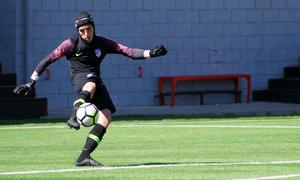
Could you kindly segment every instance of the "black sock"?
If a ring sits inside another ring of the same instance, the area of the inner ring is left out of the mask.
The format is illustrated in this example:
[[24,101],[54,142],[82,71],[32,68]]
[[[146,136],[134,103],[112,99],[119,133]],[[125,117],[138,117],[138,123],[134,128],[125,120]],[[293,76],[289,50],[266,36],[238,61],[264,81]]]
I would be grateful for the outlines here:
[[75,117],[76,116],[76,112],[79,106],[85,103],[90,100],[90,92],[87,91],[83,91],[79,93],[75,101],[74,102],[73,107],[73,111],[71,116]]
[[82,151],[82,152],[77,160],[78,163],[82,162],[84,159],[90,157],[90,155],[96,148],[99,144],[103,137],[106,132],[106,128],[103,126],[99,124],[95,124],[95,125],[91,131],[90,132],[86,140],[85,146],[84,147]]

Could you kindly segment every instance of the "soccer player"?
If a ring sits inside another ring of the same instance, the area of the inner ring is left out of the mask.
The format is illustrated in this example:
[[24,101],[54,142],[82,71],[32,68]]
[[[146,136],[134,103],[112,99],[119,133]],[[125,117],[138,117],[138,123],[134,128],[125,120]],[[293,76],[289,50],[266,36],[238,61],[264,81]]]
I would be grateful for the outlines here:
[[75,163],[76,166],[102,166],[102,164],[92,159],[90,155],[96,148],[102,139],[112,119],[111,114],[115,112],[116,110],[107,90],[100,77],[100,64],[107,54],[121,54],[135,60],[136,59],[146,59],[166,55],[167,51],[163,45],[158,45],[154,48],[150,50],[145,50],[127,47],[118,43],[111,39],[104,37],[95,34],[95,26],[92,16],[86,12],[81,12],[76,16],[75,26],[79,34],[66,40],[51,53],[44,58],[37,66],[32,75],[28,83],[20,85],[15,88],[14,92],[18,94],[23,93],[26,95],[30,94],[35,84],[39,77],[49,65],[53,63],[65,55],[69,64],[73,86],[78,95],[73,105],[73,110],[70,118],[67,122],[67,125],[71,128],[78,130],[80,126],[76,119],[76,112],[79,106],[86,102],[90,102],[96,105],[99,110],[99,117],[97,122],[88,135],[82,152]]

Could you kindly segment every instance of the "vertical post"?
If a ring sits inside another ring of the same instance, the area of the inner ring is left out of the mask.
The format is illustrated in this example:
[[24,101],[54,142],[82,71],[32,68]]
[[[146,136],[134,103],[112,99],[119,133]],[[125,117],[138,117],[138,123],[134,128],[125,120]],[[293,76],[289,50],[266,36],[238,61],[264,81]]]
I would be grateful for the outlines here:
[[1,61],[0,64],[0,74],[3,73],[3,65]]
[[[162,77],[160,77],[159,80],[159,95],[160,95],[162,94],[163,86],[164,81]],[[160,96],[159,98],[159,106],[162,106],[163,105],[162,101],[162,97]]]
[[176,81],[173,77],[172,79],[172,83],[171,98],[171,106],[174,107],[175,105],[175,86],[177,82],[177,79]]
[[247,83],[248,81],[247,92],[247,103],[250,103],[250,96],[251,82],[251,75],[250,74],[247,78],[246,76]]
[[[234,78],[235,84],[235,90],[238,90],[239,86],[238,88],[238,78]],[[238,94],[235,94],[235,103],[238,103]]]

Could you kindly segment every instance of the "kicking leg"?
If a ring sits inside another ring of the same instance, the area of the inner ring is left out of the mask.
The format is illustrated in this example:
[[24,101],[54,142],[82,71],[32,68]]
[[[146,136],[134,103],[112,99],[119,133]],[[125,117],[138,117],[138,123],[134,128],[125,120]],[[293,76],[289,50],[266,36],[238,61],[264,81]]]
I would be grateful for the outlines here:
[[96,88],[96,86],[94,82],[87,82],[84,86],[82,90],[83,91],[79,93],[73,105],[73,110],[70,118],[67,122],[67,126],[68,126],[77,130],[80,128],[80,124],[77,122],[76,117],[76,113],[79,106],[87,102],[92,98]]

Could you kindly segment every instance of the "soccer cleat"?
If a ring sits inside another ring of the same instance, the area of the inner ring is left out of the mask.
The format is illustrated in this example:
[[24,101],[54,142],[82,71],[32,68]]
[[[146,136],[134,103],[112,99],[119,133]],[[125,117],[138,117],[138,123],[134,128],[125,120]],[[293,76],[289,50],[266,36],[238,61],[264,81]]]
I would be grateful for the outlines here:
[[77,166],[104,166],[102,164],[96,161],[90,157],[83,160],[83,161],[79,163],[76,161],[75,164]]
[[71,127],[70,128],[70,129],[74,128],[76,130],[80,129],[80,124],[79,124],[74,116],[70,116],[72,117],[67,121],[67,126]]

